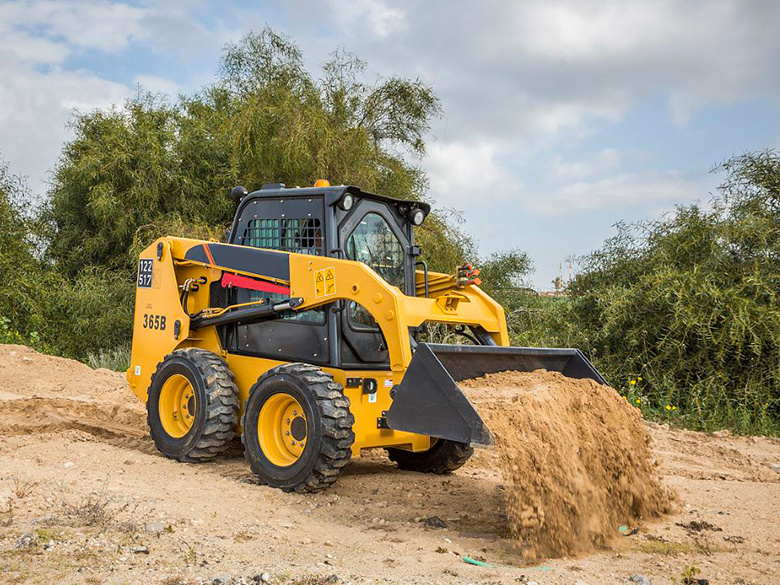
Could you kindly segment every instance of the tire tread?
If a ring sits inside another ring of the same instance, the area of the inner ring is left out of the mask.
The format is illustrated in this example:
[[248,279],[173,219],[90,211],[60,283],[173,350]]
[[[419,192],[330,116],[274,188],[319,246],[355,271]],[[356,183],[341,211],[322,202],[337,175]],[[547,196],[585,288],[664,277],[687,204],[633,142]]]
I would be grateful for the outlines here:
[[[350,411],[350,401],[344,394],[341,386],[333,380],[332,376],[314,365],[302,363],[289,363],[272,369],[260,376],[250,391],[250,396],[268,377],[280,374],[286,374],[302,380],[308,387],[316,399],[322,423],[322,445],[313,468],[309,475],[296,485],[291,487],[282,487],[283,491],[302,493],[316,492],[326,488],[335,482],[351,458],[351,448],[355,438],[352,428],[354,424],[354,416]],[[248,457],[245,437],[243,433],[241,438],[244,445],[245,455],[254,474],[259,475],[259,470],[255,469],[253,461]],[[246,411],[241,425],[246,428]]]
[[443,475],[452,473],[464,465],[473,454],[474,448],[469,444],[446,440],[440,440],[427,451],[419,453],[393,448],[386,448],[389,459],[397,464],[399,468],[404,470]]
[[[236,427],[238,422],[240,406],[234,375],[224,360],[214,353],[200,348],[184,348],[170,352],[157,366],[152,381],[167,361],[175,357],[185,357],[194,365],[205,383],[207,404],[205,406],[207,410],[203,432],[193,448],[186,455],[174,456],[166,454],[158,438],[152,435],[156,448],[168,457],[184,462],[202,462],[214,458],[226,450],[231,442],[236,436]],[[150,413],[147,408],[147,421],[151,429]]]

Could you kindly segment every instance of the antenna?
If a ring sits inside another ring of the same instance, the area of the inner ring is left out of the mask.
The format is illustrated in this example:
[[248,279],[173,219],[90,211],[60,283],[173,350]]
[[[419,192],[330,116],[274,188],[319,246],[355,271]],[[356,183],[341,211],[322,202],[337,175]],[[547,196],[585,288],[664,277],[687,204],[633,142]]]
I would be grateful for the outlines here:
[[576,255],[569,254],[565,259],[568,269],[568,279],[567,283],[570,283],[573,279],[573,267],[576,260]]

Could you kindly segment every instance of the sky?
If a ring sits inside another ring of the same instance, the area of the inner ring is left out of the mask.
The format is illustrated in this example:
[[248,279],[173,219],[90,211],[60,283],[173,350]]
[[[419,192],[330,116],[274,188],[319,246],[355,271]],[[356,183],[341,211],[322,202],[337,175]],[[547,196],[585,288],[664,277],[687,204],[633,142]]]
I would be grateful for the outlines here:
[[427,156],[415,162],[427,170],[434,205],[447,209],[478,242],[482,257],[499,250],[520,249],[529,253],[536,267],[531,284],[546,290],[566,259],[589,253],[615,232],[615,223],[656,217],[686,203],[707,202],[722,178],[711,169],[736,154],[779,146],[780,131],[780,3],[770,0],[621,0],[413,1],[368,0],[200,1],[0,0],[0,157],[41,196],[63,145],[72,135],[68,125],[74,111],[107,108],[137,94],[138,88],[175,95],[191,93],[212,82],[224,46],[268,25],[298,42],[308,67],[316,76],[332,51],[341,47],[363,59],[377,80],[395,75],[420,79],[435,88],[444,112],[427,137]]

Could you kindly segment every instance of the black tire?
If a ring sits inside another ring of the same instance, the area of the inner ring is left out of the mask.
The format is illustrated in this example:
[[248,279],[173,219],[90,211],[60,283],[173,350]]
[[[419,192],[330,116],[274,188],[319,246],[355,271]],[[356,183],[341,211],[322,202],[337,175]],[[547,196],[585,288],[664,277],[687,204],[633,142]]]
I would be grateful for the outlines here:
[[[312,365],[301,363],[293,363],[276,367],[263,374],[251,388],[242,422],[243,429],[242,438],[246,458],[261,484],[272,486],[288,492],[313,492],[327,487],[336,480],[351,457],[351,448],[355,438],[353,431],[354,417],[350,411],[350,401],[343,393],[343,387],[334,381],[331,375]],[[258,421],[262,407],[270,398],[279,394],[289,395],[299,403],[305,417],[305,445],[297,460],[290,464],[282,466],[274,464],[264,452],[259,440]]]
[[[147,419],[151,436],[158,450],[167,457],[184,462],[199,462],[212,459],[227,449],[230,443],[236,436],[236,430],[239,420],[239,408],[238,391],[232,372],[224,361],[215,353],[197,348],[177,349],[163,359],[157,367],[148,390],[147,409]],[[164,428],[160,411],[160,394],[165,382],[173,375],[183,375],[190,384],[193,392],[195,409],[192,425],[188,432],[182,437],[171,436]]]
[[474,450],[469,444],[442,439],[438,439],[429,450],[421,452],[416,452],[394,448],[386,448],[389,459],[397,464],[399,469],[434,474],[449,474],[463,466],[473,454]]

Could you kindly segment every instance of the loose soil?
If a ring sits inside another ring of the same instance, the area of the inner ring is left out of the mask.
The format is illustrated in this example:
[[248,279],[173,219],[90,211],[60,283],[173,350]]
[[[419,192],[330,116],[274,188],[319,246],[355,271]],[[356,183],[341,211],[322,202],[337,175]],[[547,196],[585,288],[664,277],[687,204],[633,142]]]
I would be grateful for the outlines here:
[[649,439],[638,410],[630,405],[613,389],[590,380],[573,380],[558,373],[539,370],[534,372],[504,372],[466,381],[461,385],[494,436],[505,483],[506,507],[512,532],[519,540],[519,547],[526,560],[577,554],[604,547],[619,533],[616,528],[632,529],[643,520],[657,518],[671,509],[672,494],[662,486],[649,447]]
[[[780,443],[776,439],[707,435],[644,423],[663,487],[680,494],[671,514],[652,520],[640,506],[641,522],[619,514],[609,521],[629,526],[625,533],[615,529],[595,551],[528,563],[516,546],[517,514],[511,510],[516,479],[528,480],[528,474],[504,479],[502,449],[478,450],[470,462],[452,476],[431,476],[400,471],[378,450],[353,461],[333,488],[314,495],[287,494],[256,484],[238,446],[220,459],[206,464],[181,464],[158,455],[147,435],[144,407],[127,388],[122,375],[13,346],[0,346],[0,583],[135,584],[246,582],[266,572],[270,583],[453,583],[514,584],[535,581],[540,585],[629,584],[631,575],[643,574],[655,585],[679,584],[682,571],[695,566],[711,584],[774,585],[780,572]],[[562,457],[556,468],[591,469],[591,456],[566,450],[565,442],[537,456],[542,468]],[[571,517],[587,528],[587,506]],[[614,412],[602,406],[603,424],[613,424]],[[627,453],[641,452],[641,441],[634,436]],[[618,493],[644,492],[627,481]],[[490,563],[488,567],[466,564],[464,556]],[[545,523],[554,514],[548,504],[544,501]],[[491,412],[474,397],[492,426]],[[635,476],[646,489],[653,478]],[[609,447],[610,455],[636,457]],[[609,462],[599,461],[595,468],[610,469]],[[598,493],[588,505],[599,507]],[[574,487],[592,495],[581,483]]]

